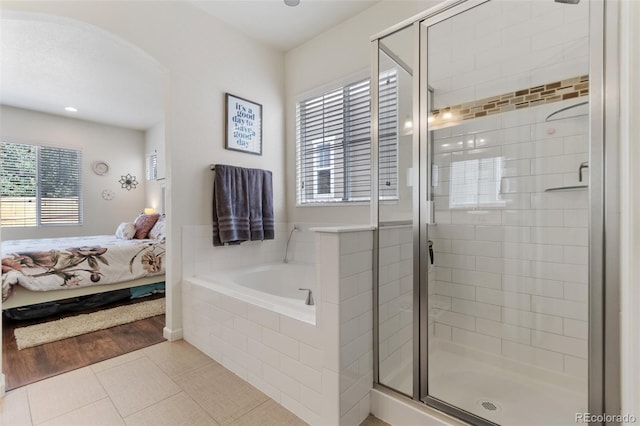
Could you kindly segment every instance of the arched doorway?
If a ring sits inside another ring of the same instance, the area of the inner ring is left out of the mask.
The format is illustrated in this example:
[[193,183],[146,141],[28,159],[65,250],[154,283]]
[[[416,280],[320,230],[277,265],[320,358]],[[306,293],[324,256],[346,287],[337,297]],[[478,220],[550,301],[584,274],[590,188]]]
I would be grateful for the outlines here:
[[[103,125],[129,132],[140,132],[143,146],[139,147],[139,179],[145,183],[138,191],[123,192],[111,200],[101,197],[104,189],[118,190],[119,171],[117,163],[130,153],[117,155],[118,143],[100,142],[102,146],[91,146],[92,140],[82,147],[84,151],[83,169],[88,165],[109,155],[107,163],[113,171],[108,178],[83,170],[88,179],[84,182],[82,212],[85,219],[80,227],[32,227],[28,229],[2,229],[1,238],[5,240],[76,235],[112,234],[118,222],[131,220],[147,206],[164,213],[164,167],[156,180],[145,180],[145,159],[150,154],[156,154],[157,164],[164,164],[165,140],[165,101],[168,84],[168,71],[157,61],[144,51],[119,37],[100,28],[80,21],[46,14],[9,11],[2,11],[2,108],[31,113],[86,121],[88,126]],[[53,135],[50,140],[37,131],[37,123],[31,122],[31,131],[21,135],[15,133],[15,129],[7,130],[14,133],[8,136],[3,130],[2,137],[23,137],[33,142],[46,143],[64,138],[64,132]],[[0,374],[0,396],[5,392],[4,376]],[[70,113],[64,110],[64,106],[74,106],[78,111]],[[130,158],[121,168],[130,167]],[[16,114],[6,114],[8,118]]]

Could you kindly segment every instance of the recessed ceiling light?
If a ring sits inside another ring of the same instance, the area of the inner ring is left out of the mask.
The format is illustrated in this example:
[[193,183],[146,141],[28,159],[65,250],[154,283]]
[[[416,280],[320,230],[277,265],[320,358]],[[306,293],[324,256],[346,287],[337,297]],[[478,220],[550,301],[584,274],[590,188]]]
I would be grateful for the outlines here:
[[76,112],[78,111],[77,108],[70,106],[68,106],[64,108],[66,111],[71,112]]
[[284,0],[284,2],[287,6],[294,7],[299,5],[300,1],[301,0]]

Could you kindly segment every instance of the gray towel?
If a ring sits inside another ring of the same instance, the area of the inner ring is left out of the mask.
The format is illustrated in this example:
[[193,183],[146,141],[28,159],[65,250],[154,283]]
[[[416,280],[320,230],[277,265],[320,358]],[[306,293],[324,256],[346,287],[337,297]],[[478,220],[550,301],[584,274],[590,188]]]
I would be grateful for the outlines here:
[[225,165],[216,165],[215,172],[213,198],[213,246],[219,246],[226,243],[233,244],[238,244],[244,241],[274,239],[274,222],[273,205],[272,172],[258,169],[248,169]]

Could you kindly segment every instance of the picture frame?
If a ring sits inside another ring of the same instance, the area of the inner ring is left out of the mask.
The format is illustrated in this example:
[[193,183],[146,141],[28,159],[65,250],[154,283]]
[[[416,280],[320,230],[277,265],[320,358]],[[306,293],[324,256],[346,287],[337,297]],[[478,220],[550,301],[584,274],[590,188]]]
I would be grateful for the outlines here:
[[239,97],[229,93],[225,93],[225,149],[243,152],[256,155],[262,155],[262,105],[258,103]]

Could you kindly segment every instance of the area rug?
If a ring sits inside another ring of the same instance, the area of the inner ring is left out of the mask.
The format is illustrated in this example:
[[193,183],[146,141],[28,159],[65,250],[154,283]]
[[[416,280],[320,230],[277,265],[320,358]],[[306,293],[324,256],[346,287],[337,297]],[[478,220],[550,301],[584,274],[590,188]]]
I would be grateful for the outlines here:
[[14,333],[17,346],[19,350],[100,330],[163,314],[165,310],[165,297],[139,303],[121,306],[91,313],[68,317],[58,320],[15,329]]

